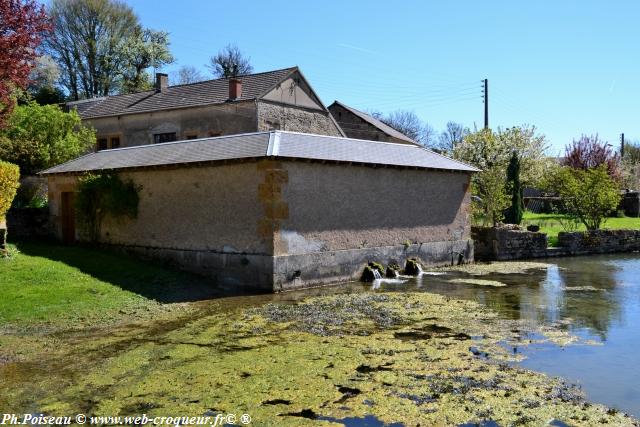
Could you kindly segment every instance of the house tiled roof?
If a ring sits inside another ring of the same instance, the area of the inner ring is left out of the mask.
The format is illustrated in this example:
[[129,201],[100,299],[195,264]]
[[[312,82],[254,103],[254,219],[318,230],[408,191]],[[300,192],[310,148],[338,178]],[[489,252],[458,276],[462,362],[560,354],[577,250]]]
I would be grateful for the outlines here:
[[417,142],[390,126],[368,114],[354,108],[348,106],[336,100],[334,103],[349,111],[363,120],[368,123],[381,130],[381,131],[389,136],[412,143],[417,144]]
[[[189,84],[172,86],[161,92],[153,90],[122,95],[111,96],[69,103],[67,105],[71,108],[76,108],[82,119],[130,114],[169,109],[199,106],[226,102],[229,98],[228,79],[223,77],[222,79],[212,80]],[[298,67],[293,67],[280,70],[247,75],[240,77],[242,84],[242,94],[238,101],[258,99],[295,71]]]
[[475,172],[476,168],[433,152],[418,145],[373,141],[281,131],[271,131],[156,144],[98,151],[41,172],[42,174],[79,173],[91,171],[110,170],[192,164],[237,159],[262,158],[300,159],[378,165]]

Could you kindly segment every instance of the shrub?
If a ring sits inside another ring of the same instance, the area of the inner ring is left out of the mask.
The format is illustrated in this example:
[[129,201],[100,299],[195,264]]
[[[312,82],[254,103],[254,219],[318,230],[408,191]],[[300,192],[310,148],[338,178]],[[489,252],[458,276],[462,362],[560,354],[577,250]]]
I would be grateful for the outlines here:
[[101,224],[106,215],[116,218],[128,217],[133,218],[137,217],[139,198],[139,188],[131,181],[124,182],[116,174],[108,173],[101,174],[90,174],[83,177],[79,180],[78,193],[76,197],[76,211],[79,223],[86,233],[91,241],[97,241],[100,235]]
[[600,228],[608,213],[617,208],[621,197],[616,181],[608,173],[607,166],[603,164],[599,167],[584,170],[567,167],[559,168],[551,178],[550,184],[561,197],[567,213],[574,221],[583,223],[588,230],[596,230]]
[[85,153],[95,145],[95,134],[94,130],[83,125],[77,112],[73,110],[67,113],[63,111],[56,105],[41,106],[33,102],[16,108],[9,119],[7,128],[0,132],[0,159],[14,163],[18,165],[23,175],[29,175],[75,158]]
[[20,171],[18,166],[8,162],[0,161],[0,222],[4,220],[6,212],[8,211],[16,194],[19,184]]

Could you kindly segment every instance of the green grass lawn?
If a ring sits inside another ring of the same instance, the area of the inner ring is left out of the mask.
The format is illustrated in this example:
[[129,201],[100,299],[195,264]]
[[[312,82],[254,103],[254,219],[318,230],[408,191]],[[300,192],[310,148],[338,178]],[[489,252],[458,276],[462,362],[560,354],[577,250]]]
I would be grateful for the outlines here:
[[217,293],[211,281],[189,274],[171,270],[155,264],[143,262],[122,254],[84,247],[65,246],[48,243],[24,243],[10,246],[11,257],[0,259],[0,326],[30,326],[37,325],[64,326],[89,326],[128,317],[151,317],[161,312],[171,310],[174,303],[191,301],[213,297]]
[[[559,232],[565,231],[561,223],[562,219],[567,217],[560,214],[538,214],[526,211],[521,225],[525,227],[529,225],[536,225],[540,226],[540,231],[547,234],[550,246],[557,246]],[[607,229],[640,229],[640,218],[625,217],[621,218],[615,217],[607,218],[602,228]],[[575,231],[585,231],[586,229],[581,223]]]

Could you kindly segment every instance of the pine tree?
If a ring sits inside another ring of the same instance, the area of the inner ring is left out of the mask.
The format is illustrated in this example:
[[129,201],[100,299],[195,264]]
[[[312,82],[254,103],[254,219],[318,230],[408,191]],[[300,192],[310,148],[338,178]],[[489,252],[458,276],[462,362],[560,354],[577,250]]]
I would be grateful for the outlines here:
[[511,205],[505,212],[505,223],[514,224],[521,224],[523,215],[522,194],[522,189],[520,181],[520,160],[518,155],[514,152],[510,160],[507,170],[507,190],[511,195]]

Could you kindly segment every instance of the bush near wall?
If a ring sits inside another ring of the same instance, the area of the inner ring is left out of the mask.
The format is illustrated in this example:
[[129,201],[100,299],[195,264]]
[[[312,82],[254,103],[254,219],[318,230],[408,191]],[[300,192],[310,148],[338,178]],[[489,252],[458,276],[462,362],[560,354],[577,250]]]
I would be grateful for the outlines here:
[[20,173],[18,166],[8,162],[0,161],[0,223],[4,222],[6,213],[10,207],[18,189]]

